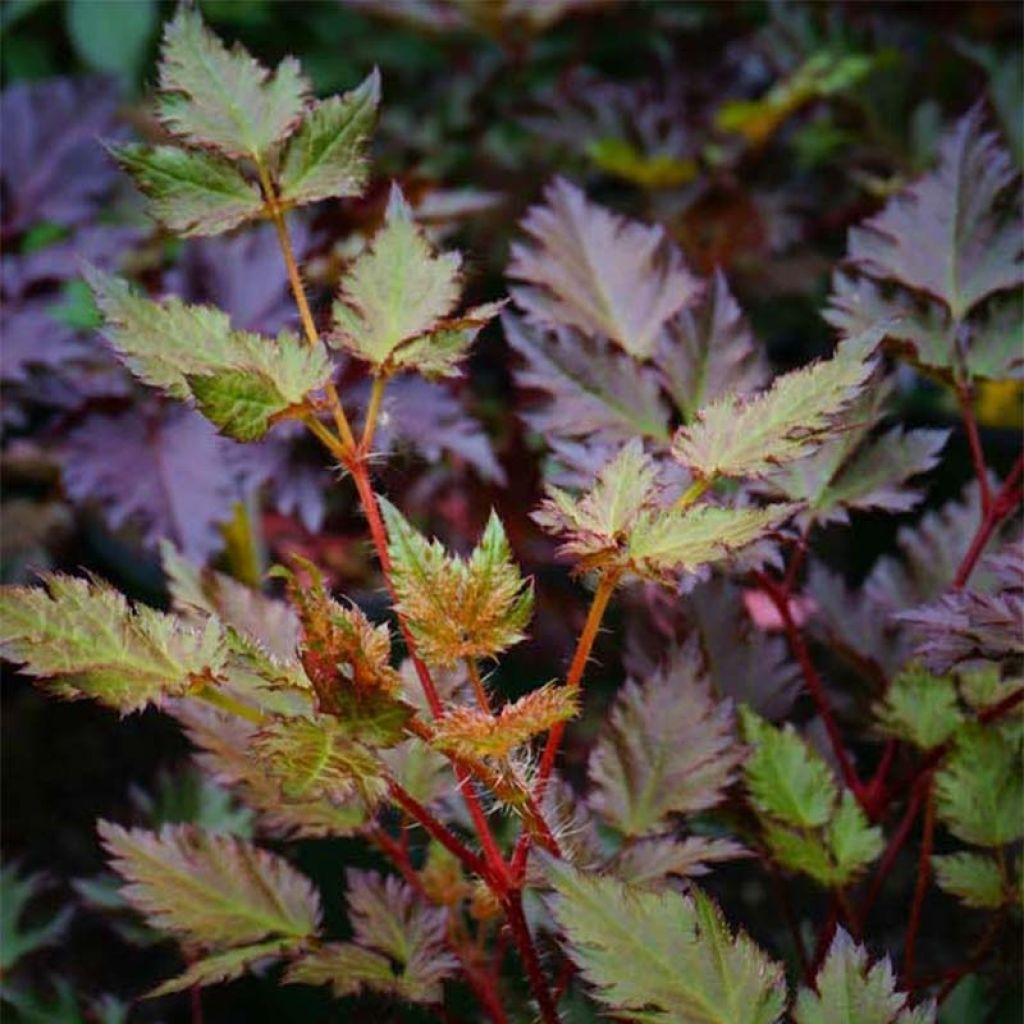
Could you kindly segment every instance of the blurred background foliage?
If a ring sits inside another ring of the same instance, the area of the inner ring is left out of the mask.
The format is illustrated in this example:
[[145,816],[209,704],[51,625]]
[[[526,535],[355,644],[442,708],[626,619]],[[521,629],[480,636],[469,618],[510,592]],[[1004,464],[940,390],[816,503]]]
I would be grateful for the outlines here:
[[[935,3],[617,2],[613,0],[368,0],[301,2],[205,0],[202,14],[222,37],[239,40],[267,63],[298,54],[319,95],[351,88],[376,64],[384,80],[382,119],[373,149],[374,186],[359,202],[328,202],[300,232],[313,292],[326,296],[351,250],[379,220],[390,178],[400,179],[423,221],[467,254],[471,300],[499,298],[514,226],[551,176],[562,174],[623,214],[663,223],[701,274],[722,268],[778,370],[826,352],[831,334],[819,314],[848,229],[934,161],[940,132],[982,95],[1018,162],[1024,159],[1021,5],[983,0]],[[90,450],[111,458],[105,426],[152,412],[88,361],[88,374],[74,362],[94,340],[95,312],[73,266],[32,278],[30,260],[67,240],[86,240],[153,286],[239,306],[261,324],[287,314],[268,308],[267,294],[282,296],[283,269],[255,240],[247,250],[183,245],[146,227],[130,189],[105,164],[92,136],[156,131],[146,109],[161,26],[174,5],[156,0],[7,0],[0,9],[4,162],[5,416],[2,570],[5,580],[24,580],[36,568],[89,568],[156,603],[165,597],[152,541],[160,525],[140,521],[89,467]],[[3,992],[12,1021],[196,1020],[186,998],[129,1006],[130,999],[168,972],[169,947],[153,945],[135,920],[95,912],[118,906],[94,837],[97,816],[146,823],[187,819],[244,833],[248,815],[187,768],[187,744],[170,724],[151,712],[124,724],[95,707],[51,704],[18,680],[3,690]],[[514,695],[543,668],[555,676],[577,616],[574,591],[525,517],[536,502],[544,452],[516,418],[508,349],[494,327],[479,342],[468,380],[454,391],[404,395],[409,422],[384,484],[457,547],[473,537],[491,502],[509,520],[519,555],[542,583],[535,641],[509,662],[501,684]],[[293,446],[249,479],[256,484],[213,511],[201,553],[257,578],[267,560],[296,549],[317,559],[341,588],[369,606],[379,599],[351,499],[314,453]],[[209,1021],[418,1019],[391,1005],[332,1005],[323,993],[247,981],[203,994]],[[88,149],[60,150],[74,127],[51,100],[34,106],[25,99],[55,79],[92,80],[100,74],[111,109],[89,132]],[[818,544],[832,564],[857,579],[891,543],[900,519],[864,517],[852,533],[826,532]],[[1002,383],[981,389],[976,408],[995,468],[1006,469],[1020,431],[1020,386]],[[954,426],[960,421],[946,393],[907,369],[895,400],[905,422]],[[319,881],[337,917],[343,864],[369,862],[353,842],[305,844],[301,866]],[[959,491],[971,474],[966,439],[956,432],[928,497],[931,507]],[[715,877],[750,914],[766,897],[739,866]],[[946,1005],[944,1021],[984,1019],[983,993],[969,983]],[[26,178],[46,162],[46,195],[28,204]],[[68,218],[52,202],[66,194],[88,199]],[[214,271],[232,258],[242,261],[233,283]],[[609,692],[620,674],[612,656],[602,658]],[[346,400],[360,401],[360,383],[352,380]],[[34,350],[19,356],[15,332]]]

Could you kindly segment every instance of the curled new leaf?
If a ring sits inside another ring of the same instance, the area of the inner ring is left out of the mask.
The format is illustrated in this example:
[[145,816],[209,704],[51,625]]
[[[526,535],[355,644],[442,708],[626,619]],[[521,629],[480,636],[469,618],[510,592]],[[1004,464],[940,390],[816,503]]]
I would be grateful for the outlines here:
[[680,429],[673,443],[673,456],[702,478],[763,476],[775,467],[803,456],[840,428],[835,418],[857,397],[875,368],[870,356],[885,333],[877,328],[841,344],[833,358],[778,377],[767,392],[745,400],[732,397],[722,398],[701,410],[693,423]]
[[141,605],[131,607],[123,596],[107,584],[56,574],[45,577],[46,589],[8,586],[0,590],[0,647],[4,656],[23,665],[24,672],[44,681],[45,688],[65,699],[90,698],[125,713],[137,710],[164,697],[182,695],[194,685],[213,680],[225,663],[226,643],[218,620],[211,618],[199,626]]
[[396,507],[381,498],[380,505],[387,527],[394,585],[398,598],[398,609],[407,620],[422,656],[429,662],[448,666],[462,659],[489,657],[521,641],[532,611],[533,595],[531,584],[523,579],[511,557],[511,550],[499,518],[492,512],[480,541],[468,560],[448,555],[438,541],[429,542],[413,529]]
[[579,702],[578,691],[559,686],[547,685],[503,707],[497,716],[469,707],[459,707],[450,710],[437,721],[432,743],[436,747],[469,757],[480,756],[503,757],[535,736],[545,732],[557,723],[566,721],[577,713]]
[[575,326],[585,334],[608,337],[633,356],[645,359],[653,354],[665,321],[697,298],[699,283],[686,269],[680,252],[667,241],[663,228],[629,221],[587,201],[582,192],[560,178],[545,190],[546,206],[532,207],[521,227],[535,242],[514,244],[507,275],[530,286],[512,290],[516,301],[538,324]]
[[596,998],[619,1019],[660,1024],[773,1024],[780,1019],[785,1002],[785,979],[782,967],[768,959],[743,933],[733,936],[713,902],[696,888],[687,898],[673,891],[653,892],[624,885],[615,879],[581,873],[564,862],[548,861],[547,873],[557,892],[553,905],[554,915],[565,935],[569,955],[595,989]]
[[311,883],[285,860],[236,837],[211,833],[190,825],[165,826],[158,832],[126,828],[100,821],[99,832],[114,869],[128,884],[122,894],[156,929],[172,933],[190,945],[203,948],[245,946],[269,936],[304,938],[317,934],[320,918],[320,900]]
[[290,133],[299,120],[308,90],[297,61],[290,57],[281,62],[273,76],[238,44],[230,51],[206,28],[198,11],[182,6],[165,30],[160,65],[160,87],[163,94],[158,105],[159,117],[171,132],[196,145],[212,147],[230,157],[264,160],[272,146]]

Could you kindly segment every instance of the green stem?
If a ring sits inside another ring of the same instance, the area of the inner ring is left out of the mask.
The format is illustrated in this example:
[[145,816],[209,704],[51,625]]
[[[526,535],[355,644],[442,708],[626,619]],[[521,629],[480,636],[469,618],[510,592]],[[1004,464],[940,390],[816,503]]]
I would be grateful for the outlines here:
[[713,477],[695,479],[687,489],[680,496],[675,503],[674,508],[678,511],[684,510],[698,500],[711,486],[713,482]]
[[366,413],[363,433],[359,445],[359,450],[364,456],[369,453],[373,440],[379,416],[382,398],[387,381],[387,377],[382,374],[374,375],[369,404]]

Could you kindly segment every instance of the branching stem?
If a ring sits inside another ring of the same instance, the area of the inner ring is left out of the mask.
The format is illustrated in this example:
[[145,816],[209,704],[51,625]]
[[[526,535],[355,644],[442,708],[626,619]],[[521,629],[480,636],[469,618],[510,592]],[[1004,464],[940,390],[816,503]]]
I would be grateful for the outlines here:
[[510,930],[524,965],[528,982],[532,993],[541,1013],[541,1018],[544,1024],[560,1024],[556,1007],[542,969],[522,908],[519,890],[510,893],[503,904]]
[[977,422],[973,407],[973,397],[969,384],[960,381],[955,389],[968,442],[973,466],[980,488],[983,515],[989,515],[992,503],[992,494]]

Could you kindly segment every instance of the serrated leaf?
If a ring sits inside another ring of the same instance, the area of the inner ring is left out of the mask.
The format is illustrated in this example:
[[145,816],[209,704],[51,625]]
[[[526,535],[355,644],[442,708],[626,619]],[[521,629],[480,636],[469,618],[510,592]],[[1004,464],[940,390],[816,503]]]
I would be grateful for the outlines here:
[[376,234],[368,247],[354,262],[342,281],[339,301],[334,304],[335,333],[332,340],[378,368],[384,367],[397,348],[439,328],[458,303],[461,290],[459,271],[461,259],[457,253],[435,254],[418,226],[399,188],[393,185],[384,225]]
[[995,210],[1000,197],[1017,176],[1011,159],[994,134],[984,130],[984,108],[977,104],[941,142],[938,168],[892,199],[882,212],[850,232],[848,257],[872,277],[896,280],[910,288],[923,291],[945,303],[956,321],[962,320],[975,305],[994,292],[1018,286],[1024,279],[1021,236],[1016,218],[1001,218]]
[[931,863],[937,885],[940,889],[959,898],[965,906],[982,909],[996,909],[1004,905],[1011,896],[997,861],[987,854],[962,852],[948,855],[932,856]]
[[188,943],[202,947],[247,945],[272,935],[296,938],[312,937],[319,930],[320,900],[311,883],[283,859],[236,837],[213,834],[189,825],[165,826],[158,832],[123,828],[102,820],[97,827],[114,868],[128,883],[122,894],[157,930],[172,933]]
[[696,299],[700,285],[685,267],[681,253],[668,242],[662,226],[647,226],[621,217],[587,201],[583,193],[562,179],[556,179],[545,191],[546,206],[533,206],[520,226],[533,242],[513,244],[507,274],[512,279],[527,282],[529,286],[511,289],[514,299],[532,320],[546,326],[561,325],[579,328],[585,335],[608,337],[634,357],[644,359],[653,355],[664,322]]
[[844,929],[838,928],[826,959],[815,979],[816,992],[806,987],[799,991],[794,1009],[794,1024],[929,1024],[935,1020],[934,1007],[926,1004],[913,1010],[905,1009],[908,998],[907,993],[897,991],[892,967],[887,957],[870,967],[865,948],[856,945]]
[[624,846],[608,868],[614,876],[631,885],[660,888],[670,884],[670,878],[692,878],[708,874],[715,863],[750,856],[749,851],[733,840],[691,835],[680,841],[670,836],[655,836]]
[[671,891],[655,892],[629,887],[611,878],[583,874],[565,863],[547,860],[547,873],[557,893],[552,910],[565,936],[569,955],[595,989],[595,997],[620,1019],[657,1024],[773,1024],[781,1018],[785,1002],[784,972],[742,933],[733,937],[715,905],[696,888],[690,898]]
[[995,728],[973,723],[961,728],[956,735],[953,748],[934,777],[937,814],[958,838],[975,845],[996,847],[1015,841],[1024,836],[1024,776],[1021,771],[1021,751],[1019,741],[1012,741]]
[[260,215],[263,208],[263,198],[257,187],[243,177],[233,165],[215,155],[168,146],[151,146],[133,143],[111,146],[111,151],[122,168],[131,174],[139,188],[149,198],[152,215],[173,232],[182,236],[207,236],[220,234]]
[[158,113],[167,129],[193,144],[212,147],[230,157],[264,159],[273,145],[291,133],[300,118],[308,89],[295,58],[284,58],[272,76],[238,44],[230,51],[204,24],[197,10],[181,6],[165,28],[160,63],[160,88],[163,95],[158,104]]
[[837,429],[836,418],[858,395],[875,369],[871,355],[885,333],[876,328],[841,344],[832,358],[776,378],[768,392],[745,400],[729,396],[701,409],[692,424],[681,428],[674,439],[672,451],[675,458],[701,477],[710,478],[721,476],[751,477],[764,476],[775,467],[808,454]]
[[194,397],[204,412],[225,432],[242,440],[252,440],[266,431],[274,417],[301,403],[309,393],[322,387],[331,377],[331,363],[322,346],[310,346],[291,332],[282,332],[273,340],[247,332],[232,330],[227,315],[212,307],[186,304],[174,297],[159,303],[137,296],[126,282],[90,267],[85,274],[107,323],[108,338],[126,364],[139,379],[178,398]]
[[275,940],[234,948],[204,956],[192,962],[182,974],[161,984],[147,994],[146,998],[153,998],[198,987],[221,983],[236,979],[258,962],[277,958],[295,948],[295,940]]
[[652,357],[668,391],[684,419],[688,422],[704,406],[726,395],[743,395],[757,390],[768,382],[768,369],[764,356],[754,339],[748,324],[721,271],[716,271],[711,289],[700,306],[693,310],[685,309],[667,322],[666,328]]
[[355,793],[372,805],[387,791],[380,761],[369,749],[354,738],[352,730],[328,715],[318,715],[312,718],[281,718],[263,727],[253,736],[252,748],[256,759],[262,762],[264,769],[277,783],[285,800],[300,801],[322,798],[334,803],[344,803]]
[[542,332],[509,313],[501,317],[507,342],[523,357],[526,365],[514,372],[519,387],[543,392],[547,399],[540,408],[521,413],[526,422],[543,438],[583,438],[620,444],[638,436],[665,442],[669,441],[668,411],[661,397],[658,377],[652,368],[640,364],[603,339],[588,339],[569,329],[555,329]]
[[365,153],[376,118],[380,99],[380,77],[376,68],[358,87],[340,96],[334,96],[316,103],[304,113],[302,122],[285,150],[279,175],[281,197],[287,202],[302,204],[329,198],[361,195],[369,173]]
[[255,755],[252,744],[257,729],[246,721],[224,715],[206,706],[191,702],[175,707],[173,714],[183,724],[190,739],[200,750],[197,760],[204,772],[221,783],[232,788],[244,803],[258,812],[262,825],[275,832],[299,837],[348,836],[353,834],[365,823],[367,815],[366,804],[355,792],[347,800],[329,800],[324,798],[290,799],[285,797],[278,782],[268,774],[264,765]]
[[532,613],[533,599],[532,585],[523,579],[511,556],[511,550],[500,520],[493,511],[478,545],[468,559],[448,555],[438,541],[429,542],[411,527],[396,507],[381,498],[380,504],[387,528],[392,566],[391,575],[398,599],[398,610],[406,619],[425,661],[448,666],[462,659],[490,657],[521,641]]
[[410,886],[393,877],[382,878],[375,873],[348,869],[348,911],[354,934],[354,943],[326,945],[296,961],[285,976],[285,983],[331,984],[336,996],[351,995],[368,988],[412,1002],[435,1003],[442,1001],[442,981],[454,973],[458,961],[445,949],[446,911],[427,907]]
[[831,879],[818,879],[825,884],[846,884],[881,855],[884,845],[881,829],[870,825],[863,810],[851,791],[844,790],[840,802],[826,831],[825,836],[833,867]]
[[41,685],[63,699],[90,698],[126,714],[168,696],[182,695],[200,679],[212,679],[223,667],[226,651],[222,629],[214,618],[198,627],[141,605],[131,607],[122,595],[107,584],[55,574],[43,577],[47,589],[9,586],[0,589],[0,643],[4,656],[23,665],[22,671],[44,681]]
[[753,802],[760,812],[802,829],[826,825],[839,796],[830,769],[824,761],[796,732],[789,722],[781,729],[772,726],[745,707],[740,707],[740,716],[745,740],[753,748],[744,766],[746,780]]
[[579,695],[577,691],[549,684],[527,694],[515,701],[502,707],[498,715],[491,715],[479,709],[466,706],[449,709],[437,722],[431,742],[438,749],[451,751],[469,757],[503,757],[535,736],[544,733],[552,727],[573,717],[579,710]]
[[935,676],[920,668],[911,666],[891,682],[883,700],[874,708],[881,730],[888,734],[908,741],[927,751],[944,743],[963,724],[963,717],[959,710],[956,691],[951,678]]
[[693,662],[688,665],[679,662],[674,673],[659,672],[642,684],[630,680],[621,690],[612,709],[608,726],[591,753],[587,771],[592,785],[589,805],[606,821],[628,837],[641,836],[656,830],[671,815],[705,810],[721,802],[745,754],[735,735],[733,709],[729,702],[719,703],[712,698],[709,683]]

